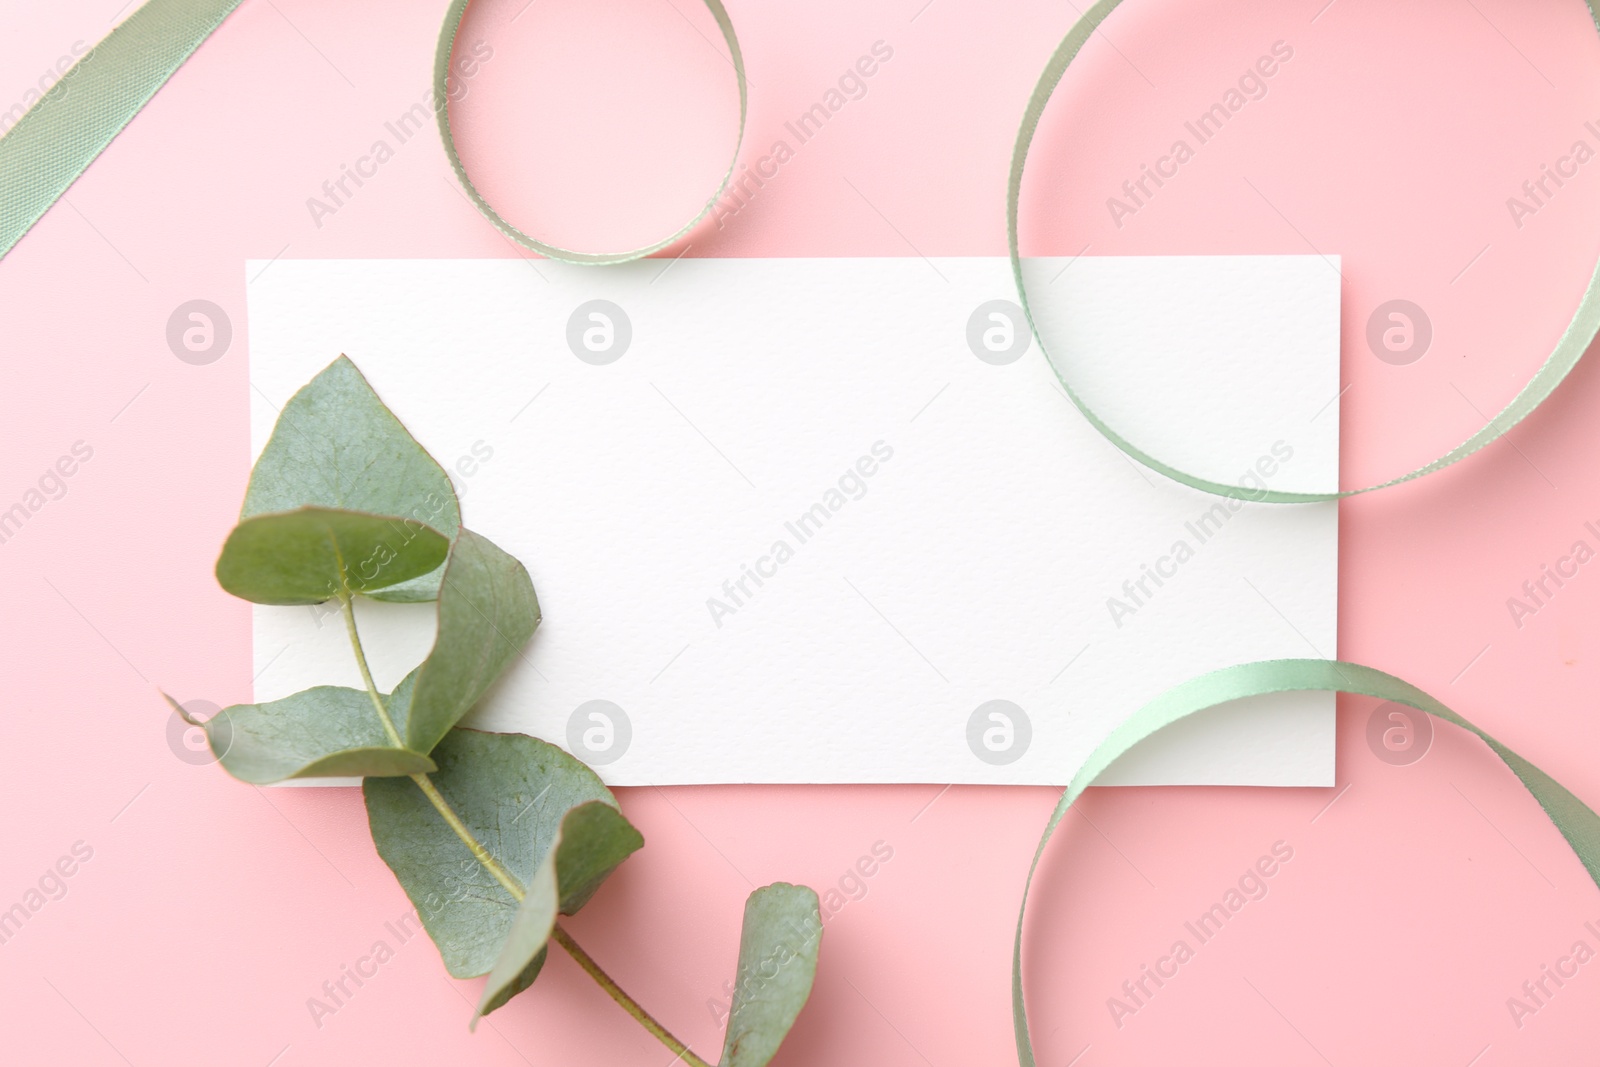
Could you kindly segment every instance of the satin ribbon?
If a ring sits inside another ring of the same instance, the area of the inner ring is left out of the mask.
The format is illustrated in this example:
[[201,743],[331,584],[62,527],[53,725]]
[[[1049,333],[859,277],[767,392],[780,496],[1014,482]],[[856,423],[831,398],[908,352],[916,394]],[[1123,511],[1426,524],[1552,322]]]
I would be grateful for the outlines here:
[[[242,0],[149,0],[86,53],[0,140],[0,260],[19,241]],[[717,188],[699,212],[671,235],[642,247],[614,253],[590,253],[566,249],[537,240],[506,221],[475,188],[456,149],[450,124],[447,86],[454,43],[470,0],[451,0],[436,47],[433,78],[438,123],[445,154],[470,200],[505,236],[548,258],[584,265],[618,264],[648,256],[680,240],[712,211],[734,175],[747,117],[748,85],[738,39],[721,0],[703,0],[727,43],[739,96],[739,125],[732,156]]]
[[[1138,462],[1178,482],[1215,495],[1276,503],[1329,501],[1407,482],[1451,465],[1498,439],[1537,408],[1571,371],[1600,331],[1600,260],[1571,321],[1552,352],[1520,392],[1480,430],[1441,457],[1400,477],[1370,487],[1336,492],[1308,493],[1250,488],[1206,479],[1186,472],[1138,448],[1097,415],[1078,394],[1059,361],[1051,353],[1035,323],[1022,271],[1018,234],[1018,211],[1023,174],[1029,149],[1048,101],[1082,46],[1122,0],[1099,0],[1080,18],[1053,53],[1029,99],[1015,143],[1008,185],[1007,217],[1009,254],[1021,305],[1040,346],[1064,390],[1083,416],[1112,443]],[[1595,0],[1585,0],[1592,17],[1600,29]]]
[[0,139],[0,258],[4,257],[109,144],[210,34],[238,7],[242,0],[154,0],[143,5],[80,58]]
[[1593,880],[1600,886],[1600,816],[1549,775],[1419,688],[1377,669],[1338,661],[1305,659],[1261,661],[1213,671],[1167,691],[1127,719],[1095,750],[1073,778],[1050,817],[1030,865],[1017,921],[1013,952],[1012,999],[1015,1039],[1021,1067],[1035,1067],[1022,984],[1022,939],[1028,896],[1042,855],[1058,825],[1073,803],[1118,757],[1167,725],[1226,702],[1263,694],[1313,690],[1359,694],[1406,705],[1452,723],[1477,735],[1513,770],[1566,839]]
[[[91,50],[0,139],[0,256],[2,258],[242,0],[149,0]],[[1247,664],[1212,672],[1166,692],[1126,720],[1092,754],[1072,780],[1046,825],[1029,870],[1014,940],[1012,999],[1018,1058],[1023,1067],[1035,1067],[1022,988],[1022,938],[1027,900],[1040,858],[1066,811],[1115,759],[1168,724],[1217,705],[1249,696],[1289,691],[1320,690],[1360,694],[1401,703],[1453,723],[1478,735],[1516,773],[1565,837],[1592,878],[1600,886],[1600,816],[1548,775],[1418,688],[1373,668],[1327,660],[1277,660]],[[1049,97],[1086,40],[1121,0],[1099,0],[1056,48],[1029,101],[1014,150],[1008,190],[1007,221],[1011,267],[1030,326],[1070,398],[1092,425],[1132,458],[1179,482],[1217,495],[1285,503],[1330,500],[1414,479],[1454,463],[1493,441],[1535,409],[1568,374],[1600,330],[1600,263],[1571,322],[1553,352],[1521,392],[1479,432],[1432,463],[1381,485],[1337,493],[1297,493],[1251,490],[1190,475],[1147,454],[1118,434],[1082,402],[1034,326],[1018,250],[1018,205],[1026,155]],[[447,107],[438,108],[444,151],[471,200],[510,239],[554,260],[593,265],[621,263],[657,252],[683,237],[710,212],[732,178],[734,161],[702,211],[670,237],[640,248],[616,253],[581,253],[540,242],[505,221],[474,188],[453,144]],[[445,100],[453,43],[469,0],[451,0],[435,56],[434,91]],[[738,41],[720,0],[705,0],[729,47],[740,97],[739,139],[743,137],[748,87]],[[1596,0],[1585,0],[1598,27]]]
[[[1049,819],[1029,869],[1014,936],[1012,998],[1015,1039],[1020,1067],[1035,1067],[1022,984],[1022,939],[1028,894],[1042,854],[1066,811],[1115,759],[1168,724],[1229,701],[1270,693],[1313,690],[1353,693],[1401,703],[1453,723],[1478,735],[1519,777],[1569,843],[1596,884],[1600,887],[1600,816],[1548,775],[1423,691],[1389,674],[1359,665],[1325,660],[1277,660],[1252,663],[1210,672],[1164,693],[1121,724],[1091,755],[1072,780]],[[1476,434],[1431,463],[1379,485],[1332,493],[1303,493],[1253,489],[1197,477],[1150,455],[1119,434],[1085,403],[1048,347],[1033,318],[1022,271],[1018,235],[1018,208],[1027,154],[1048,101],[1085,42],[1122,0],[1100,0],[1078,20],[1052,54],[1028,101],[1015,145],[1008,184],[1007,219],[1009,255],[1020,301],[1035,336],[1064,390],[1087,420],[1127,455],[1175,481],[1215,495],[1276,503],[1329,501],[1406,482],[1451,465],[1493,442],[1537,408],[1576,365],[1600,330],[1600,261],[1572,319],[1554,349],[1523,389]],[[1593,21],[1600,30],[1596,0],[1585,0]]]
[[[746,125],[748,88],[742,53],[730,19],[720,0],[703,0],[718,26],[728,47],[739,93],[739,124],[733,154],[717,189],[699,212],[674,233],[653,243],[632,250],[612,253],[590,253],[570,250],[539,241],[506,221],[475,188],[457,151],[452,134],[448,106],[439,106],[436,110],[439,130],[447,157],[464,191],[481,212],[508,238],[548,258],[580,265],[607,265],[624,263],[650,255],[679,241],[710,213],[732,179]],[[435,100],[447,100],[447,82],[455,39],[470,0],[452,0],[437,44],[434,69]]]

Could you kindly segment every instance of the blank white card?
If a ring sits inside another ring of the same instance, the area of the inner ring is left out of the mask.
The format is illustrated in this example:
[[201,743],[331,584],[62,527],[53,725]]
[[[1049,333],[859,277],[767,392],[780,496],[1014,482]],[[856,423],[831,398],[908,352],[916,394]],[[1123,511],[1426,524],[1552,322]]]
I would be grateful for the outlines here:
[[[1004,258],[649,260],[607,270],[528,261],[281,261],[248,264],[252,450],[259,455],[282,403],[337,355],[345,352],[457,484],[465,522],[526,563],[544,611],[541,629],[467,724],[542,736],[587,760],[609,784],[922,782],[1064,784],[1100,740],[1147,700],[1198,673],[1250,660],[1336,654],[1337,506],[1239,503],[1187,489],[1133,463],[1075,409],[1025,323]],[[1306,491],[1337,486],[1340,276],[1321,256],[1038,259],[1026,264],[1041,330],[1073,387],[1129,439],[1185,469],[1230,482]],[[1128,754],[1107,779],[1127,784],[1332,785],[1334,697],[1318,693],[1259,698],[1181,722]],[[312,684],[361,685],[340,620],[325,608],[254,608],[255,699],[271,700]],[[359,619],[380,687],[390,687],[427,654],[433,635],[432,606],[361,603]]]

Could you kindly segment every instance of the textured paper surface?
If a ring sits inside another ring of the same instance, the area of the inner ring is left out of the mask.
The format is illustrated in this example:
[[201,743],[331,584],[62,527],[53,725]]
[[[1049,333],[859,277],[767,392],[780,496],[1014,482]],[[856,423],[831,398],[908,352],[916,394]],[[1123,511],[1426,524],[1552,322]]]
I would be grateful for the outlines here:
[[[253,448],[258,453],[284,400],[338,353],[346,352],[458,484],[465,520],[528,564],[546,619],[521,660],[469,721],[482,728],[531,732],[571,748],[612,784],[752,782],[1064,783],[1098,741],[1144,701],[1196,673],[1250,659],[1335,653],[1337,513],[1334,505],[1229,505],[1150,474],[1113,449],[1072,407],[1019,318],[1003,258],[656,260],[603,271],[524,261],[283,261],[248,265]],[[1319,256],[1042,260],[1028,264],[1046,337],[1073,341],[1073,378],[1131,438],[1235,483],[1252,471],[1276,489],[1326,488],[1337,484],[1339,276]],[[1123,783],[1325,785],[1333,782],[1333,697],[1305,693],[1221,710],[1156,737],[1112,773]],[[323,608],[255,608],[256,699],[319,683],[359,684],[339,619]],[[363,603],[361,621],[380,686],[392,685],[428,651],[430,607]],[[1223,368],[1231,395],[1195,395],[1206,366]]]

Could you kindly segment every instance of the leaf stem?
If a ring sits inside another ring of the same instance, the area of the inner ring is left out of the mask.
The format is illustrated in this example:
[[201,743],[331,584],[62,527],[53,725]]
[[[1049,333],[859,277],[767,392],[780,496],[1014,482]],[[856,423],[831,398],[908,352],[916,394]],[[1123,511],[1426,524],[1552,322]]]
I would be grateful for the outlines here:
[[691,1067],[712,1067],[709,1063],[694,1054],[689,1047],[675,1037],[635,1000],[622,990],[589,954],[583,950],[561,924],[557,922],[549,937],[566,951],[612,999],[622,1006],[622,1010],[632,1016],[659,1041]]
[[[712,1067],[650,1015],[648,1011],[628,994],[582,949],[558,922],[553,928],[551,936],[608,995],[682,1061],[692,1067]],[[410,776],[446,822],[479,862],[520,904],[525,894],[525,888],[500,865],[463,822],[437,788],[424,773]]]
[[[472,833],[427,776],[419,773],[410,776],[445,821],[483,867],[520,903],[524,895],[524,889],[494,858]],[[339,597],[351,643],[366,690],[393,747],[405,747],[375,686],[364,652],[354,615],[351,594],[346,590],[340,590]]]
[[525,895],[524,887],[496,860],[463,822],[427,775],[419,773],[410,776],[412,780],[429,800],[445,821],[483,867],[520,903]]
[[[667,1030],[617,984],[572,938],[561,925],[555,924],[551,936],[610,997],[689,1067],[713,1067]],[[427,775],[419,773],[409,776],[447,824],[482,866],[520,903],[525,895],[525,889],[494,857],[471,831]],[[357,628],[351,595],[347,589],[341,589],[338,594],[354,654],[367,692],[382,724],[394,747],[405,748],[372,678]]]
[[341,585],[338,595],[357,664],[367,691],[385,731],[394,747],[405,748],[404,744],[390,717],[373,681],[358,632],[351,593]]

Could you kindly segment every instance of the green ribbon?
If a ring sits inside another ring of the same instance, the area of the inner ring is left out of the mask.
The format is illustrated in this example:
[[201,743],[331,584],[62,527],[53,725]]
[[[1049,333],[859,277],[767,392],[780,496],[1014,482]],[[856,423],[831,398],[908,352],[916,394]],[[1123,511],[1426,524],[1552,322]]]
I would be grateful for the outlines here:
[[[1369,487],[1338,492],[1310,493],[1257,489],[1209,480],[1183,471],[1147,453],[1115,431],[1088,406],[1073,387],[1061,364],[1052,356],[1034,320],[1022,272],[1018,233],[1018,211],[1022,180],[1028,152],[1049,98],[1085,42],[1122,0],[1100,0],[1079,19],[1053,53],[1033,91],[1025,111],[1014,148],[1008,185],[1007,218],[1009,250],[1013,276],[1025,315],[1062,387],[1083,416],[1104,436],[1133,459],[1175,481],[1212,494],[1273,503],[1295,503],[1329,501],[1407,482],[1456,463],[1498,439],[1537,408],[1571,371],[1600,331],[1600,260],[1573,317],[1553,351],[1521,391],[1479,431],[1441,457],[1402,476]],[[1600,28],[1595,0],[1585,0],[1595,24]]]
[[1600,886],[1600,816],[1553,778],[1424,691],[1396,677],[1369,667],[1336,661],[1305,659],[1260,661],[1210,672],[1165,692],[1126,720],[1096,749],[1072,779],[1050,817],[1030,865],[1018,917],[1013,949],[1012,994],[1014,1029],[1019,1063],[1024,1067],[1035,1067],[1022,984],[1022,940],[1027,901],[1043,851],[1069,808],[1118,757],[1164,727],[1222,703],[1263,694],[1313,690],[1359,694],[1406,705],[1452,723],[1477,735],[1505,762],[1529,790],[1570,845],[1593,880]]
[[[1360,665],[1324,660],[1279,660],[1255,662],[1211,672],[1171,689],[1135,713],[1098,746],[1072,780],[1049,819],[1028,871],[1014,938],[1012,988],[1014,1034],[1021,1067],[1035,1067],[1022,984],[1022,940],[1028,895],[1043,852],[1068,808],[1119,756],[1170,723],[1224,703],[1261,694],[1309,690],[1353,693],[1401,703],[1453,723],[1476,734],[1513,770],[1564,836],[1596,884],[1600,887],[1600,816],[1550,776],[1423,691],[1394,676]],[[1537,408],[1567,376],[1600,331],[1600,261],[1571,321],[1553,351],[1521,391],[1485,427],[1433,462],[1379,485],[1333,493],[1302,493],[1251,489],[1194,476],[1153,457],[1117,433],[1084,402],[1049,349],[1034,320],[1022,272],[1018,235],[1018,206],[1027,154],[1047,103],[1082,45],[1122,0],[1099,0],[1071,29],[1050,58],[1030,98],[1016,139],[1008,185],[1007,226],[1012,272],[1027,319],[1062,387],[1085,418],[1116,446],[1137,461],[1182,484],[1217,495],[1277,503],[1322,502],[1403,483],[1451,465],[1491,443]],[[1584,0],[1598,29],[1596,0]]]
[[[149,0],[89,51],[0,139],[0,174],[6,177],[0,193],[0,259],[4,258],[39,218],[43,216],[211,33],[238,7],[242,0]],[[715,192],[697,214],[670,236],[642,247],[615,253],[582,253],[541,242],[508,223],[476,190],[457,152],[450,125],[447,84],[454,43],[469,0],[451,0],[437,44],[433,76],[437,118],[446,155],[470,201],[507,237],[548,258],[585,265],[617,264],[643,258],[680,240],[712,211],[733,177],[746,124],[748,89],[741,49],[730,19],[720,0],[704,0],[728,46],[739,95],[739,126],[734,152]]]
[[85,54],[0,139],[0,174],[5,178],[0,193],[0,258],[4,257],[109,144],[199,46],[243,0],[153,0],[138,9]]
[[448,108],[441,103],[448,99],[447,84],[455,39],[470,0],[452,0],[436,48],[434,71],[434,87],[438,125],[446,155],[461,185],[472,202],[502,233],[519,244],[548,258],[579,265],[611,265],[637,260],[668,247],[682,238],[711,212],[733,176],[746,125],[748,88],[742,53],[730,19],[720,0],[703,0],[718,26],[728,47],[739,93],[739,126],[733,154],[716,191],[697,214],[671,235],[652,243],[632,250],[612,253],[588,253],[563,248],[537,240],[505,220],[475,188],[457,151],[452,133]]
[[[242,0],[149,0],[86,54],[0,141],[0,259],[5,255]],[[1126,720],[1096,749],[1070,783],[1047,824],[1029,869],[1014,941],[1012,996],[1018,1058],[1023,1067],[1035,1067],[1022,989],[1022,934],[1028,896],[1042,853],[1069,807],[1119,756],[1166,725],[1217,705],[1255,695],[1308,689],[1354,693],[1402,703],[1475,732],[1517,774],[1573,848],[1593,880],[1600,886],[1600,816],[1542,771],[1421,690],[1393,676],[1364,666],[1321,660],[1281,660],[1252,663],[1212,672],[1166,692]],[[1286,503],[1329,500],[1410,480],[1452,464],[1488,444],[1531,413],[1566,376],[1600,330],[1600,262],[1572,321],[1553,352],[1523,390],[1485,428],[1434,462],[1382,485],[1339,493],[1260,492],[1191,476],[1148,455],[1116,433],[1083,403],[1046,347],[1030,310],[1018,249],[1017,210],[1026,155],[1049,97],[1086,39],[1122,0],[1100,0],[1073,28],[1053,54],[1030,99],[1014,150],[1008,193],[1008,236],[1012,269],[1028,320],[1068,395],[1092,425],[1131,457],[1179,482],[1219,495]],[[654,253],[682,238],[711,211],[733,175],[738,147],[718,189],[698,214],[670,237],[632,251],[584,254],[539,242],[505,221],[474,188],[453,144],[447,105],[437,109],[445,152],[471,200],[509,239],[552,259],[591,265],[621,263]],[[451,0],[435,55],[434,86],[439,101],[446,100],[452,47],[469,0]],[[729,47],[740,96],[739,138],[742,143],[747,106],[747,83],[739,44],[720,0],[705,0]],[[1598,27],[1596,0],[1585,0]]]

